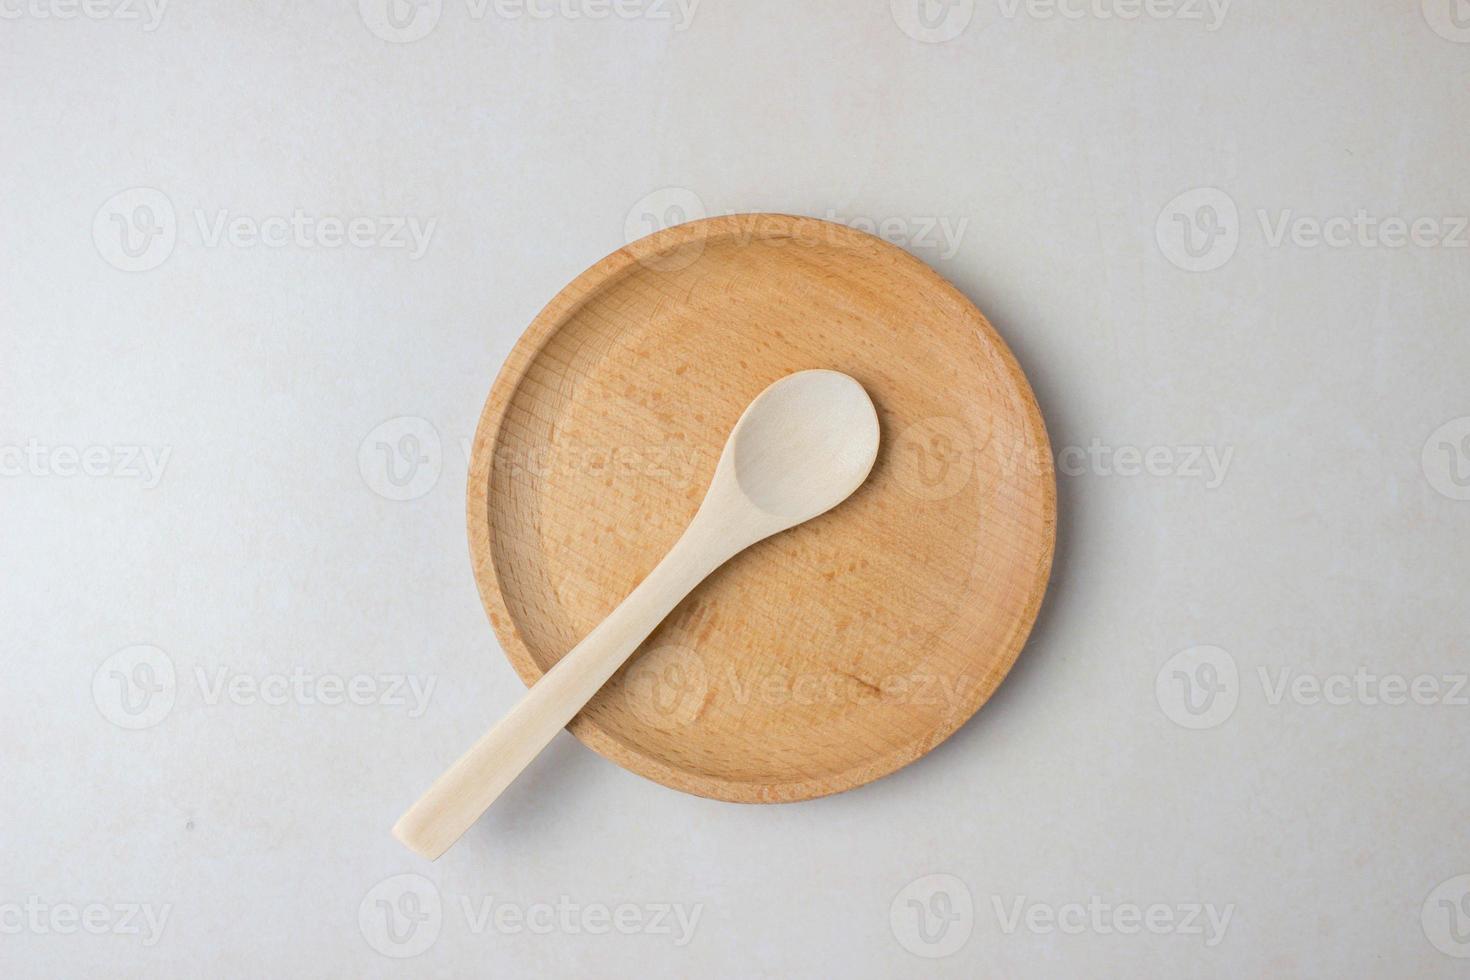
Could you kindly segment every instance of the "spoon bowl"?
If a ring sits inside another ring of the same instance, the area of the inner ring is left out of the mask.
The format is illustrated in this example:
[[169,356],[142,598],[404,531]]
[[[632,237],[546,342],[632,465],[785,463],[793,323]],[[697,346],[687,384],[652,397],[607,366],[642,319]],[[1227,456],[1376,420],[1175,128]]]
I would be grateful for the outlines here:
[[790,375],[769,386],[746,410],[732,432],[720,469],[729,468],[741,492],[759,510],[788,527],[812,519],[842,502],[865,481],[877,457],[879,429],[875,408],[862,386],[848,375],[829,370],[807,370]]

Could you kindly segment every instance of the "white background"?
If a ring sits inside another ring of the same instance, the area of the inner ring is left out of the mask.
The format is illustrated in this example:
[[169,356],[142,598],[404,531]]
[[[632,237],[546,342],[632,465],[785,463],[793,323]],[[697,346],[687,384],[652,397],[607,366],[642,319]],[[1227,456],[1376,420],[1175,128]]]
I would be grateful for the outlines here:
[[[685,12],[569,1],[546,16],[443,0],[386,19],[384,2],[170,3],[155,22],[146,8],[9,0],[0,5],[0,636],[0,972],[8,976],[312,976],[1458,976],[1470,966],[1470,837],[1465,674],[1470,457],[1470,253],[1453,217],[1470,214],[1470,7],[1412,0],[1130,7],[1128,0],[1032,5],[902,0],[708,0]],[[432,866],[404,851],[387,830],[430,778],[522,692],[481,611],[465,551],[463,451],[495,373],[526,323],[561,286],[639,227],[690,212],[775,210],[877,224],[955,282],[990,316],[1032,379],[1061,461],[1059,549],[1046,609],[1012,678],[970,724],[918,765],[838,798],[780,807],[731,806],[677,793],[622,771],[564,735],[452,852]],[[429,231],[426,248],[344,245],[268,221],[300,210],[306,220],[394,217]],[[1355,228],[1333,248],[1279,222],[1358,215],[1433,220],[1446,240],[1390,246]],[[1397,706],[1383,676],[1434,678],[1437,694]],[[420,460],[406,491],[389,481],[379,442]],[[1231,915],[1222,936],[1177,927],[1193,904]],[[642,917],[631,935],[585,931],[619,905]],[[651,920],[658,904],[699,914],[692,936]],[[560,901],[550,933],[508,924]],[[321,704],[359,674],[367,704]],[[1157,903],[1175,926],[1119,931]],[[1229,461],[1219,480],[1187,464],[1195,449]],[[393,680],[435,685],[420,713]],[[1130,450],[1153,450],[1154,472],[1129,473]],[[1344,695],[1314,703],[1302,674]],[[222,211],[242,232],[211,237]]]

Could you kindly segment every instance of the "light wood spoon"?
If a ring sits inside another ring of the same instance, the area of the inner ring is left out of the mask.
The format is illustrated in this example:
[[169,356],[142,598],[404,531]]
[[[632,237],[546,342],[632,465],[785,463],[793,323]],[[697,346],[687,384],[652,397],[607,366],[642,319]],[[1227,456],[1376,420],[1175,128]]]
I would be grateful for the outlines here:
[[825,369],[794,373],[772,384],[747,407],[727,440],[708,491],[692,522],[665,557],[616,609],[542,677],[504,719],[476,742],[397,822],[392,833],[419,855],[435,860],[461,836],[562,728],[566,726],[681,600],[724,562],[754,543],[823,514],[850,496],[866,480],[878,453],[879,427],[875,409],[861,385],[845,374]]

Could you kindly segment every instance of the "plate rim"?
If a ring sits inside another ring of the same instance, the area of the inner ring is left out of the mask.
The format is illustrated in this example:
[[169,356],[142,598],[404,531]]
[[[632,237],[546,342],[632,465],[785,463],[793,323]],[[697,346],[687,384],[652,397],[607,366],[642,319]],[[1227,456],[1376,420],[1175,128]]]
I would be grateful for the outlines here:
[[818,218],[774,212],[745,212],[698,219],[657,231],[612,252],[577,275],[542,308],[514,344],[492,383],[476,428],[467,480],[466,513],[471,564],[480,600],[507,660],[527,688],[543,676],[504,600],[499,574],[493,559],[493,531],[489,514],[489,480],[498,436],[513,397],[539,355],[561,327],[586,300],[651,259],[678,249],[738,235],[750,241],[800,237],[802,225],[816,225],[829,243],[861,247],[888,257],[944,294],[973,321],[984,344],[991,346],[1022,397],[1039,464],[1045,538],[1025,605],[996,667],[975,688],[975,693],[926,736],[839,773],[778,784],[731,780],[674,767],[660,758],[626,745],[580,712],[567,727],[578,740],[609,761],[667,787],[711,799],[745,803],[797,802],[851,790],[887,776],[922,758],[964,726],[987,703],[1011,671],[1032,632],[1047,593],[1057,534],[1055,467],[1050,441],[1035,393],[1013,352],[973,301],[926,263],[890,242],[848,226]]

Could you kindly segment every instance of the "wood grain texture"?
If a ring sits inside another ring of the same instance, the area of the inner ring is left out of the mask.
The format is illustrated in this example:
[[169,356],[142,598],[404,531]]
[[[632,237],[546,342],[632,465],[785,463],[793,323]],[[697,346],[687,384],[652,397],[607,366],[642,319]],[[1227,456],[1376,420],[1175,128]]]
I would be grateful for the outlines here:
[[1011,353],[973,304],[919,260],[875,237],[817,219],[746,213],[667,228],[610,255],[574,280],[532,321],[494,383],[475,437],[469,481],[468,518],[472,562],[486,610],[513,667],[531,685],[638,585],[682,533],[703,498],[728,432],[752,398],[781,376],[827,367],[856,377],[878,408],[883,443],[870,478],[842,507],[749,548],[718,569],[686,598],[568,727],[584,743],[619,764],[675,789],[740,803],[795,801],[850,789],[898,769],[945,740],[987,700],[1011,668],[1036,617],[1047,584],[1055,536],[1055,487],[1050,448],[1032,392]]

